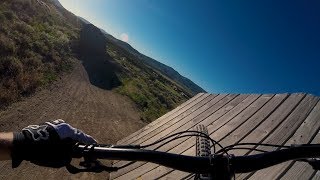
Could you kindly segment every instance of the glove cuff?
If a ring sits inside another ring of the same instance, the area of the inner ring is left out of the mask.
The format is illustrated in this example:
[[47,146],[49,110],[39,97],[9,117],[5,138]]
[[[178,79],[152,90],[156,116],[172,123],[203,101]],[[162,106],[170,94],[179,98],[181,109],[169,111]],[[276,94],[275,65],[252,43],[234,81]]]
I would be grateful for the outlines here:
[[16,168],[20,165],[23,160],[22,152],[23,150],[23,145],[24,145],[26,140],[25,135],[21,132],[14,132],[13,135],[13,145],[11,150],[12,168]]

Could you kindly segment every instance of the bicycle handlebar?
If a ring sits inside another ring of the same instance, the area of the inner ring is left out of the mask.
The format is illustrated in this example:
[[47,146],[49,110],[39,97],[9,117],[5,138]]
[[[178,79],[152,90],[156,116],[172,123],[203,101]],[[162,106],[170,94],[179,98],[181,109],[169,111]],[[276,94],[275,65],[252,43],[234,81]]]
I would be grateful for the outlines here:
[[262,153],[254,155],[244,156],[236,156],[232,158],[232,166],[234,170],[235,173],[245,173],[254,171],[266,168],[286,161],[293,160],[312,158],[320,157],[320,145],[316,144],[310,144],[308,145],[302,145],[296,146],[286,149],[282,149],[270,152]]
[[74,148],[74,157],[80,158],[81,157],[90,157],[100,159],[118,160],[137,161],[145,161],[155,163],[175,169],[191,173],[212,173],[227,173],[231,174],[236,173],[245,173],[258,170],[265,168],[290,160],[320,157],[320,145],[316,144],[309,144],[307,145],[302,145],[296,146],[286,149],[282,149],[270,152],[257,154],[253,155],[243,156],[213,155],[209,157],[197,157],[170,153],[150,150],[122,148],[112,148],[78,145]]
[[[91,149],[93,147],[88,147],[84,145],[80,145],[75,148],[74,157],[78,158],[87,156],[99,159],[117,160],[138,161],[145,161],[154,163],[158,164],[179,170],[194,173],[204,173],[209,171],[210,165],[210,159],[207,157],[196,157],[176,154],[157,151],[149,150],[136,149],[120,148],[115,148],[95,147]],[[192,164],[192,166],[189,165]]]

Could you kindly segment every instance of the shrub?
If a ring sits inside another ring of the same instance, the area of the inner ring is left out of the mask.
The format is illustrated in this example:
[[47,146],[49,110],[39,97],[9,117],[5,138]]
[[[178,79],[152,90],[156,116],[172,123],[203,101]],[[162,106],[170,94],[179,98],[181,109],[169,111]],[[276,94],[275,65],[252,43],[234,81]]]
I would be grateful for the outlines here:
[[28,36],[32,35],[32,34],[34,31],[33,27],[27,24],[22,21],[20,22],[16,22],[14,25],[13,29],[16,30],[21,33],[25,35],[30,35]]
[[40,71],[42,68],[42,56],[32,51],[28,51],[28,50],[24,52],[24,56],[26,57],[22,58],[21,62],[23,63],[24,67],[25,70],[28,71],[33,71],[35,70]]
[[1,84],[0,85],[0,108],[2,108],[8,105],[12,102],[18,99],[17,93],[14,88],[7,88],[3,86],[5,85]]
[[10,56],[8,56],[0,59],[0,77],[13,78],[17,77],[18,75],[22,73],[23,69],[23,65],[22,64],[17,58]]
[[18,17],[11,11],[4,11],[3,14],[7,20],[12,21]]
[[6,19],[6,18],[2,11],[0,11],[0,22],[4,22]]
[[34,70],[32,71],[30,71],[27,73],[20,74],[17,78],[17,83],[19,91],[19,95],[20,94],[24,96],[34,93],[36,89],[39,85],[41,82],[40,80],[42,76],[41,74]]
[[0,34],[0,54],[1,56],[14,54],[16,51],[16,47],[14,41],[5,35],[1,33]]

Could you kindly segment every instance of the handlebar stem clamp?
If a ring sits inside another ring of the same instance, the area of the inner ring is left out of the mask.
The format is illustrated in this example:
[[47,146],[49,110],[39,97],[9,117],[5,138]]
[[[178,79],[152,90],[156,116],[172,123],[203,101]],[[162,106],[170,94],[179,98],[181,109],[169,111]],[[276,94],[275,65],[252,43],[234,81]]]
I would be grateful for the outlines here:
[[234,171],[232,169],[232,165],[230,160],[233,156],[234,155],[230,155],[214,154],[210,156],[210,161],[212,169],[211,172],[211,177],[212,179],[231,180],[231,179],[234,175]]

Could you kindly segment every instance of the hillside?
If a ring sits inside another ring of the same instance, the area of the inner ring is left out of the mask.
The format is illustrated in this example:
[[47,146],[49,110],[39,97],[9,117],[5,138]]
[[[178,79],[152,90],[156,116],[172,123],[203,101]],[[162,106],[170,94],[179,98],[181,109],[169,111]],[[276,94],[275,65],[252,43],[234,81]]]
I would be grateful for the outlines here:
[[122,67],[121,71],[118,74],[121,81],[122,85],[116,88],[115,90],[120,93],[129,96],[138,106],[142,111],[142,119],[146,121],[151,121],[162,115],[192,97],[192,94],[187,90],[178,85],[178,84],[144,63],[142,61],[132,54],[116,44],[109,41],[107,48],[108,53],[118,65]]
[[6,107],[13,103],[33,94],[38,90],[51,84],[73,69],[73,61],[80,60],[84,66],[89,75],[90,82],[94,85],[103,89],[113,91],[129,97],[138,107],[141,115],[141,119],[145,121],[152,121],[188,99],[198,92],[203,90],[187,79],[183,77],[171,68],[141,54],[135,50],[128,44],[111,37],[107,32],[102,33],[100,29],[64,9],[58,0],[5,0],[0,2],[0,17],[2,24],[0,28],[0,91],[0,108]]
[[[34,124],[58,118],[64,119],[72,125],[92,135],[101,143],[114,143],[118,140],[139,129],[146,125],[140,119],[139,111],[134,103],[128,98],[112,91],[107,91],[90,84],[89,76],[82,64],[76,61],[72,71],[53,84],[48,88],[42,90],[33,96],[12,105],[4,111],[0,111],[0,131],[7,131],[18,130],[31,124]],[[82,173],[75,175],[69,174],[65,168],[58,169],[46,168],[40,167],[24,161],[17,169],[12,169],[10,161],[0,162],[0,179],[14,180],[19,179],[99,179],[106,179],[109,173]]]
[[126,51],[130,53],[132,55],[137,59],[138,59],[143,63],[151,68],[155,69],[158,72],[172,80],[191,94],[194,95],[203,92],[207,92],[189,79],[181,75],[176,71],[173,68],[161,63],[158,61],[154,59],[142,54],[135,49],[130,45],[127,43],[122,41],[115,38],[103,30],[102,31],[105,35],[109,41],[110,43],[114,43],[118,46],[122,48]]
[[[1,0],[0,5],[0,131],[16,131],[28,125],[59,118],[65,119],[70,124],[91,134],[101,143],[113,143],[142,127],[148,122],[155,119],[192,97],[193,94],[189,90],[154,68],[148,65],[127,50],[107,38],[100,29],[89,23],[83,23],[81,19],[64,9],[57,0]],[[12,170],[9,161],[0,163],[1,170],[0,179],[100,179],[108,177],[107,173],[94,174],[84,173],[77,175],[71,175],[64,169],[53,169],[40,167],[24,162],[18,169]]]
[[2,0],[0,3],[0,73],[0,109],[11,104],[11,103],[19,100],[23,97],[31,95],[40,87],[46,86],[54,81],[62,74],[71,70],[72,66],[72,61],[75,57],[72,51],[72,47],[79,36],[79,31],[81,24],[76,20],[72,14],[62,9],[57,7],[47,0],[40,1],[38,0]]

